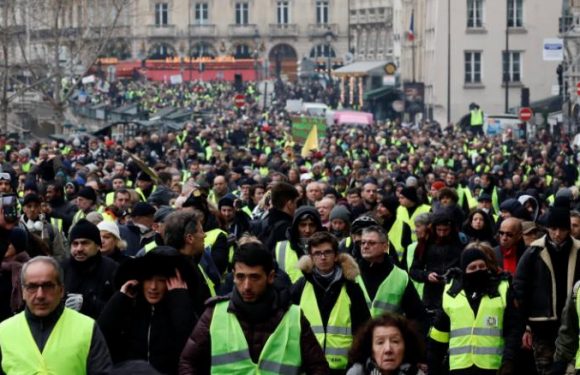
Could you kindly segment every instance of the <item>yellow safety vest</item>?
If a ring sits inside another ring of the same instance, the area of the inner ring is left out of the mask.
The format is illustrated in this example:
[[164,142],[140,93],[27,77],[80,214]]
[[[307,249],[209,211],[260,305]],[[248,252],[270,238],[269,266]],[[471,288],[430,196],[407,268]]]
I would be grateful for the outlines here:
[[[142,189],[138,187],[134,191],[138,194],[140,201],[145,202],[147,202],[147,198],[146,198]],[[158,186],[154,185],[151,191],[150,195],[154,193],[157,189],[157,187]]]
[[229,301],[223,301],[216,304],[210,325],[211,349],[211,375],[250,374],[299,374],[302,363],[300,346],[301,328],[301,309],[297,306],[291,305],[279,324],[267,340],[260,354],[258,363],[254,363],[251,358],[246,338],[238,320],[234,314],[227,311]]
[[399,206],[397,209],[397,221],[400,220],[408,224],[411,230],[411,237],[413,242],[417,241],[415,230],[415,220],[418,215],[429,212],[431,208],[428,204],[422,204],[416,208],[413,214],[409,217],[407,208],[403,206]]
[[215,289],[215,284],[212,280],[207,274],[204,269],[200,264],[198,264],[198,268],[208,287],[210,292],[211,297],[215,297],[217,295]]
[[374,300],[371,300],[365,286],[364,281],[360,275],[356,279],[362,290],[373,318],[381,315],[386,312],[400,312],[400,308],[402,299],[409,280],[407,272],[395,265],[394,266],[388,277],[382,282],[377,291]]
[[290,242],[287,240],[277,242],[275,249],[275,258],[278,264],[279,268],[285,271],[288,275],[292,283],[295,283],[303,275],[301,270],[297,267],[298,259],[298,255],[296,251],[292,248]]
[[388,233],[388,238],[390,242],[394,247],[397,253],[399,261],[401,261],[403,257],[404,253],[404,248],[402,242],[404,223],[402,220],[395,220],[391,228]]
[[[224,234],[227,239],[228,233],[223,230],[218,228],[213,228],[215,229],[210,230],[205,233],[204,246],[207,249],[211,252],[212,249],[217,239],[220,234]],[[228,262],[233,265],[233,260],[234,250],[233,246],[230,246],[228,254]]]
[[483,111],[480,109],[475,109],[470,112],[470,125],[473,126],[482,126],[484,121],[483,115]]
[[493,298],[486,295],[482,297],[478,311],[475,316],[463,289],[455,296],[451,296],[448,292],[452,284],[448,284],[443,295],[442,308],[449,318],[450,322],[450,332],[442,332],[433,327],[429,336],[436,341],[443,343],[449,343],[449,370],[456,370],[469,368],[473,366],[483,369],[497,370],[501,365],[504,346],[503,329],[503,322],[504,314],[507,304],[508,281],[502,281],[498,286],[499,295]]
[[305,316],[309,321],[312,329],[325,355],[331,369],[346,369],[348,361],[348,351],[352,344],[353,340],[351,318],[350,311],[351,301],[346,291],[346,285],[342,286],[340,293],[334,306],[329,316],[326,327],[323,323],[313,286],[311,282],[306,281],[300,301],[300,306]]
[[114,204],[115,194],[114,190],[113,192],[106,193],[105,201],[105,205],[107,206],[110,206]]
[[[406,264],[407,262],[407,271],[410,272],[411,267],[414,260],[415,252],[418,242],[414,242],[408,246],[407,251]],[[411,278],[411,280],[421,299],[423,298],[424,284],[424,283],[417,281],[416,281]]]
[[41,353],[32,335],[24,311],[0,323],[0,346],[2,353],[2,360],[1,364],[3,372],[7,374],[25,375],[32,374],[87,374],[86,368],[94,327],[94,320],[66,307],[53,329]]

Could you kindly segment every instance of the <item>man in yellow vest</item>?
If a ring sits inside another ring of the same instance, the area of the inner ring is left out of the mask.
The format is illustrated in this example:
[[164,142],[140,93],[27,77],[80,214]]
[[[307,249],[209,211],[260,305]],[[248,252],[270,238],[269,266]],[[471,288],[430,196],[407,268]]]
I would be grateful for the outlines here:
[[355,260],[349,255],[344,253],[338,254],[338,243],[335,237],[327,232],[316,232],[310,239],[308,243],[309,254],[300,258],[299,267],[304,275],[293,286],[291,291],[293,302],[300,306],[311,325],[314,333],[325,354],[331,370],[345,370],[348,362],[347,353],[353,341],[353,336],[357,331],[370,317],[363,292],[355,280],[359,275],[359,270]]
[[417,239],[414,232],[415,228],[414,222],[417,215],[430,211],[431,207],[426,204],[421,204],[415,188],[411,187],[404,187],[399,194],[399,201],[400,205],[397,209],[396,220],[400,220],[409,225],[412,233],[412,241],[416,241]]
[[391,312],[404,313],[408,318],[416,321],[424,327],[427,327],[427,318],[425,308],[414,287],[407,272],[394,264],[388,254],[388,239],[383,228],[376,226],[365,228],[362,232],[361,249],[362,259],[358,262],[362,276],[358,279],[373,317],[379,316],[385,312]]
[[234,281],[235,287],[231,295],[211,300],[192,333],[182,353],[179,365],[179,373],[184,374],[198,373],[203,374],[248,374],[252,373],[273,374],[329,374],[329,368],[321,348],[307,320],[298,306],[292,305],[290,299],[273,287],[275,276],[273,259],[271,255],[261,244],[249,243],[240,247],[234,257]]
[[137,174],[136,183],[137,187],[134,191],[138,194],[140,202],[147,202],[147,200],[152,193],[156,191],[157,188],[151,176],[143,171],[142,171]]
[[112,364],[107,345],[101,332],[93,319],[65,307],[62,302],[64,294],[63,275],[57,261],[50,257],[40,256],[29,261],[23,266],[21,274],[23,297],[26,304],[26,310],[0,323],[0,360],[2,373],[11,374],[21,373],[26,374],[36,373],[65,374],[109,374]]
[[297,281],[303,274],[297,266],[298,261],[301,256],[307,254],[307,250],[308,241],[312,235],[316,232],[322,231],[323,229],[319,213],[315,208],[308,206],[302,206],[296,210],[292,224],[288,231],[286,240],[277,242],[274,251],[275,260],[280,268],[287,273],[293,283]]
[[469,107],[470,111],[470,120],[469,118],[470,129],[474,135],[483,135],[484,113],[476,103],[471,103]]

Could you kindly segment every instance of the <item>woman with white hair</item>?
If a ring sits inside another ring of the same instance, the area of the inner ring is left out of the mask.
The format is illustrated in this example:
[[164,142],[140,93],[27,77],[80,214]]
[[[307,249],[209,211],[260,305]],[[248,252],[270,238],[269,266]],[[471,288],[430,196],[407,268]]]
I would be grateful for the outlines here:
[[127,248],[127,243],[120,236],[120,232],[117,224],[112,221],[101,221],[97,226],[100,231],[101,241],[102,245],[100,249],[102,254],[110,258],[119,264],[130,258],[122,252]]

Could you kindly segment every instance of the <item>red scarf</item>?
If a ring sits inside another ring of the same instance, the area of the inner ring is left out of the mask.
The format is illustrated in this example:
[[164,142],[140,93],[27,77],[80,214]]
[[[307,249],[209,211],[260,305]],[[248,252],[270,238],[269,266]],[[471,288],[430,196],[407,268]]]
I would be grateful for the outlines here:
[[516,247],[508,248],[510,249],[505,249],[500,247],[503,257],[503,264],[502,266],[503,270],[513,275],[515,274],[517,265]]

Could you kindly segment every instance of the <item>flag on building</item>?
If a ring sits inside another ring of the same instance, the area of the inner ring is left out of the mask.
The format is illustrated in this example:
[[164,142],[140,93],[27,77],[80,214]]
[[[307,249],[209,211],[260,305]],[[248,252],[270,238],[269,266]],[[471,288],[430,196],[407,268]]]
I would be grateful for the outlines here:
[[414,11],[413,9],[411,16],[409,29],[407,35],[407,37],[408,41],[412,41],[411,42],[415,40],[414,27]]
[[307,157],[310,151],[313,150],[318,150],[318,136],[317,125],[315,124],[311,129],[301,151],[301,155],[303,158]]

